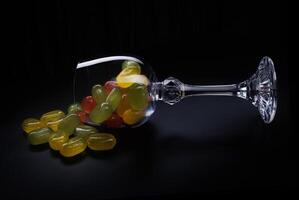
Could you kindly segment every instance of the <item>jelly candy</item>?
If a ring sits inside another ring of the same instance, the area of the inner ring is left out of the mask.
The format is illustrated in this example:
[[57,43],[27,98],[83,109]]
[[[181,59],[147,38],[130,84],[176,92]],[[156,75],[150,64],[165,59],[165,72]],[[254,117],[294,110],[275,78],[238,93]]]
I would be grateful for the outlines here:
[[59,124],[59,125],[58,129],[68,134],[69,136],[72,135],[76,127],[80,124],[80,120],[78,116],[75,114],[70,114],[66,116]]
[[30,133],[29,133],[28,137],[29,143],[33,145],[37,145],[45,143],[49,142],[48,141],[48,139],[52,132],[49,128],[40,128],[42,129],[35,130]]
[[122,117],[123,113],[127,110],[131,108],[128,101],[127,94],[123,94],[122,97],[121,101],[118,107],[117,108],[116,113],[120,116]]
[[75,103],[71,105],[70,105],[68,109],[68,114],[75,114],[81,111],[82,111],[81,105],[79,103]]
[[92,96],[95,100],[97,104],[101,104],[101,103],[105,102],[107,96],[103,89],[101,85],[94,85],[92,88]]
[[92,111],[89,116],[90,120],[96,123],[101,123],[108,119],[111,115],[113,112],[113,110],[110,104],[106,102],[105,102],[100,105],[97,105]]
[[107,102],[110,104],[113,111],[117,108],[121,100],[121,93],[119,89],[118,88],[114,88],[110,93],[107,98],[106,101]]
[[81,123],[85,123],[86,122],[88,118],[87,117],[87,113],[86,113],[82,111],[78,112],[77,114],[79,118]]
[[63,144],[61,149],[60,150],[60,154],[64,156],[65,157],[71,157],[77,155],[81,153],[86,149],[87,145],[85,139],[81,137],[77,136],[76,136],[72,138],[67,142]]
[[60,120],[52,121],[47,122],[47,127],[51,129],[55,132],[58,130],[59,124],[63,119],[58,119]]
[[128,99],[128,101],[131,107],[135,110],[144,110],[148,105],[148,94],[147,87],[146,87],[142,85],[134,84],[133,86],[129,88],[127,93]]
[[135,69],[136,67],[136,71],[139,72],[135,74],[140,74],[141,70],[141,68],[139,64],[137,62],[128,60],[126,62],[125,60],[122,64],[122,70],[123,70],[128,67],[131,67]]
[[90,134],[87,140],[87,144],[90,149],[95,150],[108,150],[113,149],[116,144],[116,140],[114,136],[112,134],[104,133],[94,133],[96,134]]
[[149,81],[147,77],[143,75],[127,75],[129,76],[125,76],[117,77],[117,83],[120,87],[125,88],[127,88],[131,86],[135,83],[136,83],[147,86],[148,84],[149,86]]
[[141,71],[140,70],[140,66],[134,65],[128,65],[128,66],[123,68],[121,72],[120,72],[116,78],[117,83],[120,87],[125,88],[129,87],[135,82],[131,82],[129,78],[129,80],[125,79],[127,76],[138,75],[139,75]]
[[97,129],[91,126],[85,125],[80,125],[76,127],[75,131],[74,135],[75,133],[75,136],[84,137],[82,138],[87,138],[90,134],[95,133],[99,132],[98,131]]
[[144,112],[142,111],[135,111],[131,109],[129,109],[124,112],[122,117],[124,122],[129,125],[131,125],[135,124],[141,120],[144,116]]
[[114,81],[107,81],[104,86],[104,91],[105,89],[106,94],[109,94],[112,90],[113,89],[117,87],[117,83]]
[[67,142],[69,138],[68,134],[62,131],[57,131],[59,132],[56,132],[50,135],[49,139],[49,143],[50,147],[54,150],[59,150],[61,149],[63,144]]
[[122,126],[123,122],[122,118],[116,114],[114,112],[111,116],[105,123],[108,128],[120,128]]
[[42,115],[41,120],[43,123],[47,125],[48,122],[51,122],[59,120],[65,117],[65,113],[63,111],[59,110],[54,110],[52,111],[51,111]]
[[27,118],[29,119],[25,119],[22,124],[22,129],[27,133],[29,133],[35,130],[46,127],[46,125],[39,120],[37,119],[31,118]]
[[81,103],[81,108],[82,108],[84,112],[89,113],[90,113],[95,106],[96,106],[96,102],[94,98],[92,96],[88,96],[84,98]]

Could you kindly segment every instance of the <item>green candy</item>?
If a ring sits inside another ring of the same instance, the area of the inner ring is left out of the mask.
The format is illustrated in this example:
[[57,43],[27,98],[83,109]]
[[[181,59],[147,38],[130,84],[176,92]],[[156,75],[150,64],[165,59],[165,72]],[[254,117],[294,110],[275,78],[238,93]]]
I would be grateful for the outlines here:
[[139,64],[137,62],[128,60],[126,62],[125,60],[122,64],[122,70],[128,67],[136,68],[139,72],[140,73],[141,72],[141,68]]
[[110,104],[113,111],[116,110],[116,109],[119,105],[121,101],[121,93],[120,89],[116,88],[113,88],[113,89],[108,96],[106,100],[106,102]]
[[68,136],[72,135],[73,134],[76,127],[80,124],[80,120],[78,116],[75,114],[68,114],[59,124],[58,130],[64,131],[64,132],[68,134]]
[[68,114],[76,114],[78,112],[82,111],[82,109],[79,103],[75,103],[71,105],[70,105],[68,109]]
[[74,135],[77,136],[85,138],[87,138],[90,134],[97,133],[98,131],[97,129],[91,126],[85,125],[80,125],[76,127]]
[[107,96],[103,89],[101,85],[94,85],[92,88],[92,97],[94,98],[97,103],[97,104],[101,104],[101,103],[105,102],[106,98],[107,98]]
[[148,105],[148,94],[147,87],[142,85],[136,84],[134,84],[129,88],[127,93],[128,101],[131,107],[135,110],[141,111],[146,109]]
[[112,106],[109,103],[105,102],[100,105],[97,105],[91,112],[89,116],[91,120],[92,121],[96,123],[101,123],[108,119],[111,115],[113,112]]
[[47,128],[43,128],[30,132],[30,134],[28,136],[29,143],[32,145],[37,145],[47,143],[50,136],[52,132],[51,129]]

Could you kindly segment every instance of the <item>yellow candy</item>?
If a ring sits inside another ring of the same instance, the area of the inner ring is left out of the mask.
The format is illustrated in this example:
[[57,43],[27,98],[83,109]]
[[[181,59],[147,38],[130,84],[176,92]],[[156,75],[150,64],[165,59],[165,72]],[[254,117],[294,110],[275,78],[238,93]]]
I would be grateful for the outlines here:
[[46,127],[46,125],[39,120],[34,118],[27,118],[29,119],[25,119],[22,124],[22,129],[27,133],[29,133],[35,130],[39,130],[38,129]]
[[95,150],[108,150],[113,149],[116,143],[116,139],[115,138],[112,134],[104,133],[96,133],[89,135],[89,136],[87,140],[87,144],[90,149]]
[[[140,66],[136,63],[137,64],[132,64],[128,65],[129,61],[125,61],[123,64],[123,68],[121,72],[120,72],[116,78],[117,83],[120,87],[125,88],[129,87],[134,83],[132,79],[132,77],[129,79],[124,77],[135,75],[139,75],[141,73]],[[137,79],[136,77],[135,79]]]
[[117,80],[117,84],[121,87],[123,88],[127,88],[131,86],[135,83],[137,83],[141,85],[145,85],[145,86],[149,85],[149,81],[147,77],[143,75],[130,75],[126,76],[118,76],[116,80]]
[[51,122],[55,122],[65,117],[65,113],[63,111],[59,110],[53,110],[53,111],[43,114],[41,118],[41,121],[48,126],[48,123]]
[[144,118],[144,114],[146,114],[142,111],[135,111],[131,109],[129,109],[125,111],[122,116],[123,120],[126,124],[131,125],[135,124],[140,121]]
[[47,122],[47,127],[48,127],[54,131],[54,132],[58,131],[59,123],[64,119],[58,119],[60,120],[52,121]]
[[51,134],[49,138],[49,143],[50,147],[54,150],[59,150],[61,149],[63,144],[67,142],[69,138],[67,133],[60,131],[57,132],[52,134]]
[[77,155],[81,153],[86,149],[87,145],[85,139],[81,137],[77,136],[74,137],[68,140],[68,142],[63,144],[61,149],[60,150],[60,154],[64,156],[65,157],[71,157]]

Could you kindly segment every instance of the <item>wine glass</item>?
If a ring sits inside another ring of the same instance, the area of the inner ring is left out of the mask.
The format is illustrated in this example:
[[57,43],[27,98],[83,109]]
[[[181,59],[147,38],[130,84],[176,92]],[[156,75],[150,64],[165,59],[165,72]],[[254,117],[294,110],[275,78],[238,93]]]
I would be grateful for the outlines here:
[[157,101],[162,101],[170,105],[172,105],[187,97],[200,96],[233,96],[248,100],[251,103],[257,108],[264,122],[268,124],[273,121],[277,109],[276,80],[276,74],[273,62],[270,57],[263,57],[260,62],[256,72],[248,79],[238,84],[218,85],[191,85],[183,83],[176,78],[170,77],[160,82],[157,78],[151,66],[139,58],[128,56],[110,56],[79,63],[78,64],[75,71],[73,89],[74,97],[74,101],[83,103],[86,107],[86,98],[94,99],[91,107],[87,103],[86,118],[84,122],[89,125],[101,127],[117,128],[126,127],[137,127],[146,122],[155,111]]

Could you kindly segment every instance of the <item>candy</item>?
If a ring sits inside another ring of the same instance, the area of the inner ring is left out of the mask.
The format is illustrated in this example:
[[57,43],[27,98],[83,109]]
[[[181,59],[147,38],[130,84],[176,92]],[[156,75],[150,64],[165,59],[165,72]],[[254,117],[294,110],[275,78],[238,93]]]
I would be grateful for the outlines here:
[[98,151],[99,150],[108,150],[113,149],[116,144],[116,140],[114,136],[112,134],[104,133],[97,133],[89,135],[89,136],[87,140],[87,144],[90,149]]
[[101,123],[108,119],[110,117],[113,112],[113,110],[110,104],[106,102],[105,102],[100,105],[97,105],[92,111],[89,116],[90,120],[96,123]]
[[129,125],[131,125],[135,124],[140,121],[144,118],[144,112],[142,111],[135,111],[131,109],[129,109],[124,112],[122,117],[124,122]]
[[109,94],[112,90],[113,89],[117,87],[117,83],[114,81],[107,81],[104,86],[104,91],[105,89],[106,94]]
[[149,81],[147,77],[143,75],[129,75],[127,76],[122,76],[117,78],[117,83],[120,87],[125,88],[127,88],[131,86],[135,83],[137,83],[141,85],[145,85],[145,86],[149,85]]
[[129,67],[133,68],[138,72],[135,74],[140,74],[141,70],[141,68],[139,64],[137,62],[128,60],[126,62],[125,60],[122,64],[122,70],[124,70],[124,69]]
[[121,72],[120,72],[116,78],[117,83],[120,87],[125,88],[130,87],[134,82],[127,78],[126,77],[134,75],[133,76],[139,75],[141,71],[140,70],[140,66],[134,65],[130,65],[128,66],[123,68]]
[[111,116],[105,123],[108,128],[120,128],[122,126],[123,122],[122,118],[117,115],[118,114],[113,113]]
[[82,111],[81,105],[78,103],[73,103],[75,104],[71,104],[68,108],[68,114],[75,114],[81,111]]
[[95,133],[99,132],[98,131],[97,129],[91,126],[85,125],[80,125],[76,127],[75,131],[74,135],[75,133],[75,136],[84,137],[82,138],[87,138],[90,134]]
[[63,144],[67,142],[69,138],[68,134],[62,131],[58,131],[58,132],[51,134],[49,138],[49,143],[50,147],[54,150],[59,150],[61,149]]
[[37,145],[45,143],[49,142],[48,141],[48,139],[52,132],[49,128],[40,128],[42,129],[35,130],[30,133],[29,132],[28,139],[29,143],[32,145]]
[[89,113],[91,112],[96,105],[96,103],[95,99],[91,96],[88,96],[84,98],[81,103],[81,107],[84,112]]
[[105,102],[107,96],[105,92],[104,91],[104,90],[101,85],[94,85],[92,88],[92,96],[95,100],[97,104],[101,104],[101,103]]
[[145,110],[148,105],[148,94],[147,87],[146,87],[142,85],[134,84],[129,88],[127,93],[128,99],[128,101],[131,107],[135,110]]
[[122,97],[121,101],[118,107],[117,108],[116,113],[120,116],[122,117],[123,113],[127,110],[131,108],[128,101],[127,94],[123,94]]
[[67,142],[63,144],[61,149],[60,150],[60,154],[64,156],[65,157],[71,157],[77,155],[81,153],[86,149],[87,145],[85,139],[81,137],[77,136],[76,136],[72,138]]
[[47,125],[48,122],[51,122],[59,120],[65,117],[65,113],[63,111],[59,110],[55,110],[51,111],[47,113],[43,114],[40,120],[45,124]]
[[27,118],[29,119],[25,119],[22,124],[22,129],[27,133],[29,133],[35,130],[46,127],[46,125],[39,120],[34,118]]
[[47,127],[51,129],[55,132],[58,130],[59,124],[63,119],[59,119],[59,120],[47,122]]
[[114,88],[110,93],[107,98],[106,101],[106,102],[110,104],[113,111],[116,110],[116,109],[118,106],[121,100],[121,93],[119,89],[118,88]]
[[87,113],[86,113],[82,111],[78,112],[77,114],[79,118],[81,123],[85,123],[86,122],[88,118]]
[[80,120],[78,116],[75,114],[70,114],[66,116],[59,124],[59,125],[58,129],[68,134],[69,136],[72,135],[76,127],[80,124]]

